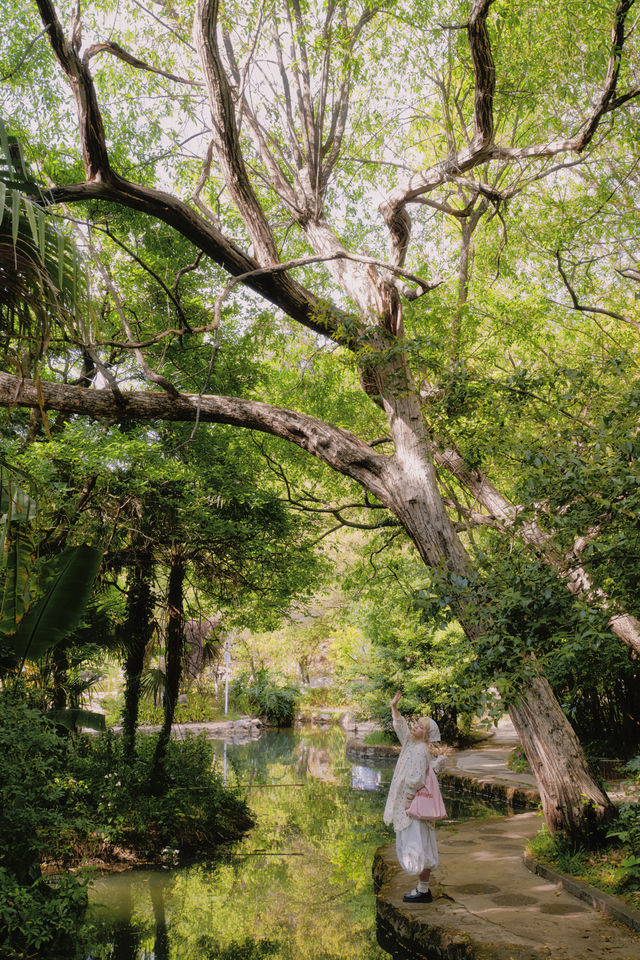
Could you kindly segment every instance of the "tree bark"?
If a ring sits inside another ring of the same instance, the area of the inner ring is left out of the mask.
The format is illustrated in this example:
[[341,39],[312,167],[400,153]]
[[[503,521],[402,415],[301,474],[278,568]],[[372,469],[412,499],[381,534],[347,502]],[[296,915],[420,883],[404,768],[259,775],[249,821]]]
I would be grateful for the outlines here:
[[167,606],[166,662],[166,671],[164,705],[164,721],[157,741],[152,764],[151,775],[152,786],[159,785],[162,778],[165,758],[177,702],[181,677],[184,645],[183,585],[186,571],[185,562],[181,555],[173,553],[170,560]]
[[[432,443],[426,429],[417,393],[413,389],[407,364],[401,389],[397,389],[400,373],[396,368],[392,374],[395,389],[389,392],[381,381],[381,392],[395,447],[392,467],[385,474],[385,503],[400,521],[428,567],[441,575],[468,578],[473,572],[472,562],[454,528],[440,494],[431,452]],[[518,703],[510,708],[511,716],[537,781],[547,823],[551,832],[561,830],[574,839],[587,836],[598,825],[611,819],[614,808],[590,770],[581,746],[545,677],[526,672]],[[454,611],[471,642],[477,641],[482,628],[461,600]],[[394,366],[401,364],[401,355],[395,355]]]
[[137,727],[142,674],[145,652],[152,635],[152,623],[154,600],[151,583],[153,574],[153,558],[150,551],[144,543],[139,543],[129,575],[127,593],[127,615],[124,629],[126,649],[125,666],[125,683],[123,721],[123,745],[124,755],[127,760],[132,761],[135,755],[135,737]]
[[588,764],[575,732],[562,712],[547,680],[541,674],[532,678],[517,701],[509,707],[509,712],[538,784],[545,820],[551,833],[561,831],[575,841],[588,841],[589,832],[613,818],[616,809],[598,785]]

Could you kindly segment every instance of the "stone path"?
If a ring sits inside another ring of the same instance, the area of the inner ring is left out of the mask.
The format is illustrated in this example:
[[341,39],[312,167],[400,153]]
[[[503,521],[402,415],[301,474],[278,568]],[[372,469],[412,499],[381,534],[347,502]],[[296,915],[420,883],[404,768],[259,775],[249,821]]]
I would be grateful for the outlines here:
[[522,861],[522,853],[527,841],[539,830],[540,820],[535,812],[527,812],[510,818],[473,822],[439,829],[440,867],[434,872],[432,887],[434,903],[426,905],[406,905],[401,898],[413,885],[413,879],[404,874],[397,863],[393,844],[380,849],[374,871],[383,881],[378,897],[378,918],[388,937],[414,949],[420,957],[508,960],[640,960],[640,935],[610,919],[526,869]]
[[445,767],[446,771],[507,784],[525,789],[536,789],[536,782],[532,774],[512,772],[506,765],[511,752],[519,743],[516,733],[508,716],[503,716],[497,726],[489,730],[485,741],[475,747],[448,755]]
[[[527,841],[539,831],[542,822],[539,813],[530,811],[512,816],[438,827],[440,866],[432,876],[433,905],[406,905],[401,896],[412,888],[414,879],[404,874],[397,862],[394,843],[377,850],[373,874],[378,890],[377,910],[381,944],[389,949],[400,942],[423,958],[442,958],[446,960],[616,960],[640,960],[640,934],[606,916],[525,868],[522,857]],[[506,718],[486,743],[448,758],[448,771],[530,789],[536,784],[530,775],[515,774],[506,767],[506,760],[517,739]]]

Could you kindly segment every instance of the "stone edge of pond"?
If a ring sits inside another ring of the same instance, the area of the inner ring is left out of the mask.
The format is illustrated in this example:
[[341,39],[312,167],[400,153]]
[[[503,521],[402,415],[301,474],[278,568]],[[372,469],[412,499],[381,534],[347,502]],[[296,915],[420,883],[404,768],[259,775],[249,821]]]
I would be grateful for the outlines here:
[[354,757],[358,759],[394,759],[399,756],[401,749],[401,745],[391,744],[387,744],[369,745],[356,738],[349,738],[346,744],[346,752],[348,757]]
[[[541,953],[526,947],[510,944],[480,942],[467,934],[441,922],[428,923],[410,910],[394,905],[384,894],[384,888],[402,869],[387,851],[392,850],[393,844],[385,844],[375,851],[372,869],[374,888],[376,895],[376,914],[378,929],[378,940],[383,949],[404,951],[421,960],[492,960],[541,960],[548,957],[548,952]],[[434,894],[436,901],[439,895],[438,886],[434,885]]]
[[586,883],[576,878],[558,872],[549,866],[540,862],[526,851],[523,855],[523,863],[530,871],[555,884],[578,899],[585,902],[594,909],[624,924],[634,930],[640,933],[640,912],[629,907],[618,898]]
[[540,797],[537,790],[503,782],[488,778],[479,778],[454,770],[444,770],[438,777],[440,784],[451,787],[469,794],[504,803],[510,806],[528,809],[537,809],[540,803]]

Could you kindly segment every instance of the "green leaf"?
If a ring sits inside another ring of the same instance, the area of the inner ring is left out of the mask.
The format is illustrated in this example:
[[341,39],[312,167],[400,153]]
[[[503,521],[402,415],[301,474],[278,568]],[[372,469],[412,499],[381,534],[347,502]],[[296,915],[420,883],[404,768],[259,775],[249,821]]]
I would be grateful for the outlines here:
[[45,260],[46,244],[46,219],[44,211],[38,207],[39,246],[40,256],[43,264]]
[[21,194],[18,190],[12,189],[12,240],[14,248],[15,248],[17,241],[19,229]]
[[57,710],[49,712],[45,715],[55,722],[74,732],[81,728],[87,728],[99,732],[104,732],[106,729],[105,716],[99,713],[79,708],[67,708],[69,709]]
[[0,118],[0,145],[2,149],[2,153],[6,161],[7,166],[10,170],[12,165],[9,146],[9,142],[6,129],[4,123]]
[[103,556],[102,551],[85,545],[81,545],[66,552],[48,567],[54,571],[54,577],[45,595],[28,610],[15,634],[9,641],[17,660],[24,662],[26,659],[37,660],[50,648],[65,638],[78,624],[90,595]]
[[22,619],[29,601],[29,584],[34,546],[30,529],[17,520],[6,524],[3,530],[2,554],[0,558],[3,574],[3,588],[0,597],[0,633],[13,633]]
[[38,242],[38,235],[35,215],[33,206],[27,198],[23,197],[23,203],[26,211],[35,244]]
[[64,261],[65,257],[65,238],[62,233],[58,232],[57,237],[57,250],[58,272],[58,288],[62,291],[64,283],[64,277],[65,265]]

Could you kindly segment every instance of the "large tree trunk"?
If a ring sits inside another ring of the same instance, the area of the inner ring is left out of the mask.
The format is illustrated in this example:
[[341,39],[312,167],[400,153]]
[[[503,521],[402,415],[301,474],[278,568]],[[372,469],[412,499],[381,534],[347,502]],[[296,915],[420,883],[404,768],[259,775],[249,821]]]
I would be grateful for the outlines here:
[[[614,808],[594,777],[580,744],[548,682],[542,675],[528,672],[518,702],[510,707],[510,713],[537,782],[547,825],[552,833],[560,830],[575,839],[587,836],[599,825],[612,818]],[[430,450],[431,446],[420,410],[418,398],[407,392],[400,399],[384,400],[395,446],[394,469],[386,474],[387,505],[399,519],[427,565],[446,579],[453,574],[467,579],[473,571],[471,560],[454,529],[440,494]],[[479,637],[482,627],[461,600],[455,611],[462,626],[472,643]]]
[[152,635],[154,599],[151,582],[153,574],[153,557],[143,543],[135,555],[133,565],[129,573],[127,593],[127,616],[124,629],[126,646],[124,703],[123,718],[123,745],[125,757],[131,761],[135,754],[135,738],[137,726],[141,686],[141,676],[144,664],[145,651]]
[[172,554],[170,561],[170,569],[169,573],[166,648],[166,672],[164,706],[164,721],[157,741],[152,764],[151,777],[152,785],[160,783],[165,758],[178,697],[182,668],[184,645],[183,587],[186,569],[183,558],[178,554]]
[[551,833],[562,831],[574,840],[583,840],[594,829],[614,816],[615,808],[596,782],[577,737],[561,708],[547,680],[542,675],[533,677],[523,690],[521,696],[508,710],[537,781],[546,823]]

